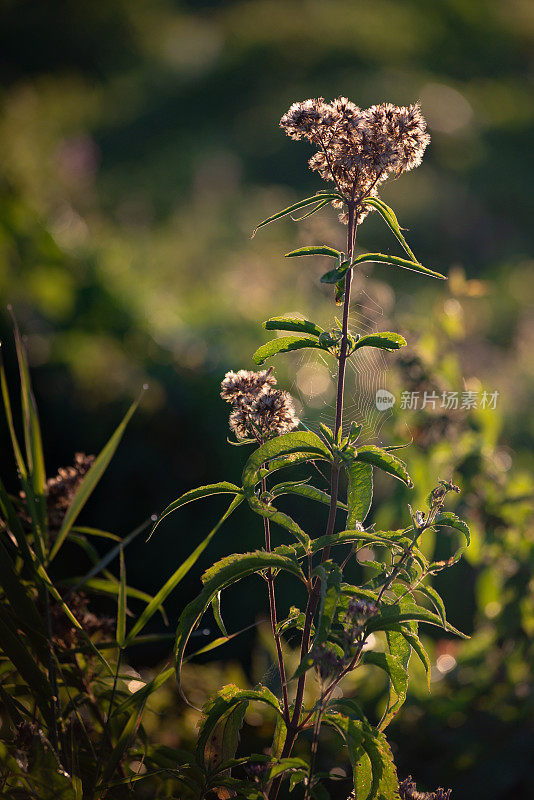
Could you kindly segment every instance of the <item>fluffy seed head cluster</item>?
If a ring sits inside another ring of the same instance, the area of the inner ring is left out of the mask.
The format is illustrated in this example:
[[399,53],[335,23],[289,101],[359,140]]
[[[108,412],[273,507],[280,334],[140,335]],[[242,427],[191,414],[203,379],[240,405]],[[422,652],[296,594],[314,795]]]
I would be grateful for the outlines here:
[[276,380],[269,370],[257,372],[242,370],[238,372],[228,372],[221,384],[221,397],[234,406],[229,418],[229,426],[238,439],[258,439],[263,441],[293,430],[298,426],[299,421],[296,415],[292,399],[288,392],[275,389]]
[[[426,123],[418,104],[400,107],[389,103],[382,103],[363,110],[345,97],[339,97],[330,103],[321,98],[310,99],[293,104],[280,120],[280,127],[293,139],[306,139],[319,148],[309,161],[310,168],[319,173],[324,180],[334,181],[346,201],[355,205],[355,223],[361,222],[370,209],[360,204],[364,198],[376,196],[379,185],[389,177],[398,175],[419,166],[430,138],[426,130]],[[335,200],[332,204],[336,207],[343,208],[343,202]],[[345,213],[340,218],[345,221]]]
[[439,788],[432,792],[421,792],[417,791],[416,784],[412,781],[412,777],[409,776],[399,784],[399,794],[402,800],[450,800],[451,794],[451,789],[447,789]]
[[64,517],[83,479],[95,461],[95,456],[80,453],[76,453],[74,459],[74,465],[59,469],[55,477],[48,479],[46,486],[47,504],[49,527],[52,537],[60,528]]

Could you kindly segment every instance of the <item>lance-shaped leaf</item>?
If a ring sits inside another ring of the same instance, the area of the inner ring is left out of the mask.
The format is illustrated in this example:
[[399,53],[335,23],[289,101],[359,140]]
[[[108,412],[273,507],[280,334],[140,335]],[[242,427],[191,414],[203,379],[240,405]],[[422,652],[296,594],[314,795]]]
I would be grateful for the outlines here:
[[417,272],[432,277],[445,280],[445,276],[418,263],[418,262],[386,254],[378,253],[367,253],[356,257],[350,262],[346,261],[337,268],[329,271],[321,277],[321,282],[329,284],[337,284],[345,275],[347,270],[362,263],[379,263],[387,265],[394,266]]
[[317,632],[313,645],[317,646],[327,641],[335,615],[340,593],[341,577],[341,571],[339,565],[332,561],[328,561],[317,567],[317,573],[321,578],[321,592],[319,614],[319,618],[317,624]]
[[447,562],[447,565],[450,566],[458,561],[470,544],[470,530],[466,522],[452,512],[440,512],[436,517],[434,525],[439,526],[446,526],[454,529],[462,533],[465,538],[465,542],[454,554]]
[[457,629],[448,622],[443,625],[441,618],[436,614],[423,607],[413,603],[406,603],[402,602],[388,605],[381,605],[380,613],[369,620],[366,624],[366,628],[367,632],[377,631],[381,630],[385,631],[390,629],[397,630],[399,623],[415,621],[423,622],[440,627],[465,639],[470,638]]
[[369,511],[372,502],[373,490],[373,484],[372,465],[356,461],[351,464],[347,471],[348,480],[347,501],[348,506],[347,523],[347,529],[355,528],[357,523],[363,523]]
[[373,445],[365,445],[357,449],[356,460],[357,462],[369,464],[380,469],[396,478],[406,484],[409,488],[413,488],[413,482],[406,469],[404,462],[383,449]]
[[[388,676],[390,684],[390,689],[388,701],[388,705],[385,711],[379,726],[380,730],[384,730],[405,701],[408,687],[408,674],[406,668],[398,657],[389,653],[377,652],[369,650],[363,654],[363,663],[374,665],[385,671]],[[411,648],[407,645],[408,657],[411,652]],[[395,632],[390,632],[390,635],[401,635]]]
[[179,508],[193,501],[206,497],[219,494],[233,494],[238,495],[242,493],[240,487],[228,482],[219,482],[219,483],[202,486],[187,492],[174,501],[159,515],[158,519],[154,525],[150,535],[152,535],[158,526],[164,518]]
[[[402,536],[402,532],[363,531],[357,530],[347,530],[335,534],[322,536],[312,540],[309,547],[309,553],[312,554],[318,552],[324,548],[330,546],[339,546],[356,542],[364,542],[370,545],[380,545],[395,549],[402,551],[406,545],[410,540]],[[293,545],[294,550],[297,558],[304,557],[308,552],[299,545]]]
[[[243,472],[243,488],[251,509],[262,516],[289,530],[307,550],[309,543],[309,537],[292,518],[265,502],[256,494],[255,489],[262,477],[290,464],[286,459],[296,457],[300,460],[331,460],[331,454],[322,441],[316,434],[309,432],[292,432],[278,437],[263,444],[249,457]],[[262,470],[262,465],[269,461],[269,470]]]
[[8,600],[13,614],[17,622],[27,634],[30,642],[35,653],[46,663],[49,655],[49,650],[46,638],[46,631],[44,627],[42,618],[19,576],[16,571],[15,566],[9,554],[2,541],[0,539],[0,586],[4,594],[3,601]]
[[417,634],[417,623],[408,623],[400,627],[400,633],[410,645],[422,664],[425,670],[427,681],[427,686],[429,693],[431,688],[431,663],[430,658],[427,652]]
[[218,530],[233,512],[243,501],[242,495],[238,495],[233,499],[225,513],[216,525],[185,561],[179,566],[157,593],[138,618],[133,626],[125,643],[125,647],[132,642],[137,635],[144,627],[148,621],[161,607],[168,596],[196,562]]
[[407,344],[406,340],[400,334],[392,332],[381,332],[360,337],[355,344],[353,350],[357,350],[362,347],[369,346],[389,351],[394,351],[399,349]]
[[358,800],[393,800],[398,794],[398,780],[390,748],[383,733],[370,725],[364,720],[358,719],[361,713],[357,705],[350,700],[343,699],[333,702],[324,718],[324,723],[333,726],[342,737],[346,745],[353,770],[354,787]]
[[[318,566],[314,572],[321,578],[321,590],[319,616],[316,627],[316,633],[308,653],[304,655],[292,678],[296,679],[313,667],[315,663],[314,653],[317,647],[327,642],[336,613],[340,594],[341,574],[339,566],[335,562],[329,561]],[[330,641],[329,646],[332,650],[337,651],[339,647]],[[344,654],[339,648],[339,657]]]
[[410,248],[402,232],[395,213],[391,207],[378,198],[367,198],[362,201],[362,205],[368,205],[375,209],[382,217],[391,231],[397,239],[411,260],[418,261],[413,252]]
[[46,477],[41,433],[36,403],[32,388],[30,374],[25,350],[17,323],[13,316],[15,339],[21,386],[21,401],[23,416],[24,437],[26,450],[26,460],[34,498],[36,499],[41,531],[45,531],[47,526],[45,497],[46,485]]
[[130,407],[122,421],[96,459],[82,481],[63,520],[62,524],[50,553],[50,561],[54,558],[89,498],[108,466],[121,440],[127,426],[140,401],[139,397]]
[[[255,450],[248,459],[244,468],[242,477],[243,489],[247,497],[254,492],[256,486],[265,475],[291,465],[295,456],[295,463],[301,463],[307,460],[311,461],[318,460],[332,461],[332,454],[323,441],[315,433],[308,431],[295,431],[280,436],[268,441]],[[261,472],[261,467],[267,463],[268,467],[266,472]]]
[[[225,686],[209,699],[203,709],[203,718],[200,725],[196,751],[196,757],[199,764],[205,768],[209,765],[213,768],[218,765],[214,763],[213,752],[215,746],[212,738],[214,730],[223,722],[228,723],[230,714],[237,707],[241,709],[240,722],[249,703],[253,701],[265,704],[274,709],[280,717],[281,711],[279,703],[274,694],[266,686],[253,690],[241,690],[235,684]],[[221,737],[221,743],[215,748],[219,750],[217,762],[225,762],[233,757],[237,748],[237,739],[240,726],[233,725],[230,720],[230,730],[226,729],[226,733],[230,735],[231,742],[224,743],[225,737]],[[229,748],[234,752],[228,752]]]
[[181,689],[180,673],[186,646],[193,630],[217,593],[247,576],[270,568],[282,570],[294,575],[305,583],[305,578],[303,572],[294,560],[276,553],[258,552],[239,554],[222,559],[203,574],[204,590],[186,606],[179,619],[176,635],[175,652],[175,664],[179,690],[182,696],[186,699]]
[[269,319],[263,323],[263,327],[267,330],[293,331],[319,337],[325,330],[319,326],[314,322],[296,317],[277,316]]
[[253,355],[254,362],[259,365],[263,364],[265,360],[278,354],[307,348],[324,349],[316,337],[306,336],[298,336],[284,336],[270,341],[259,347]]
[[3,653],[11,662],[23,680],[30,689],[32,697],[48,725],[53,725],[53,704],[52,689],[45,675],[38,665],[34,655],[27,647],[25,637],[20,634],[10,617],[5,606],[0,603],[0,640]]
[[[257,225],[252,234],[252,238],[259,229],[271,223],[292,213],[308,206],[318,204],[322,207],[334,199],[339,199],[339,195],[335,193],[323,192],[304,199],[295,203],[283,210],[267,218]],[[318,210],[316,207],[312,212]]]
[[308,246],[294,250],[286,254],[286,258],[305,256],[311,256],[316,255],[332,257],[338,259],[342,256],[341,252],[331,247],[324,245],[319,246]]
[[[299,496],[330,506],[331,500],[331,496],[327,493],[309,484],[300,482],[287,482],[278,484],[268,491],[274,497],[281,496],[289,494]],[[347,509],[347,504],[338,501],[337,506],[341,509]]]
[[444,602],[440,595],[432,586],[421,584],[417,586],[416,590],[422,594],[430,600],[441,620],[443,627],[446,623],[446,611]]

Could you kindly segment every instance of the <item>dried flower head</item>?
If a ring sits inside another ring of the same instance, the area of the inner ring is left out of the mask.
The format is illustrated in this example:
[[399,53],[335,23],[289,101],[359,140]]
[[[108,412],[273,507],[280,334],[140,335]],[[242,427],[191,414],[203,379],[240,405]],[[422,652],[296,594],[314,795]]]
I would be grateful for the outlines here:
[[[97,615],[89,609],[89,600],[83,592],[70,592],[68,604],[71,611],[81,625],[87,636],[91,637],[95,636],[105,638],[113,635],[115,628],[115,622],[111,617]],[[77,645],[80,634],[79,630],[66,615],[62,606],[58,602],[52,601],[50,607],[50,614],[53,642],[55,646],[65,650],[69,650]],[[38,600],[37,604],[40,611],[45,612]]]
[[237,372],[228,372],[221,384],[221,397],[234,406],[229,419],[230,429],[234,432],[237,438],[242,440],[251,438],[262,441],[288,432],[296,428],[299,423],[291,396],[287,392],[275,389],[276,380],[269,370],[256,372],[244,370]]
[[399,793],[401,800],[450,800],[452,789],[447,789],[439,788],[432,792],[421,792],[417,791],[416,784],[412,780],[411,776],[409,776],[399,784]]
[[288,392],[272,389],[260,393],[248,402],[235,406],[230,415],[229,424],[231,429],[239,439],[255,438],[263,440],[281,435],[295,429],[299,425],[299,420],[296,415],[292,399]]
[[74,465],[64,468],[60,468],[56,476],[48,480],[46,487],[49,528],[52,537],[59,531],[65,515],[83,479],[93,464],[95,459],[92,455],[88,456],[83,453],[76,453],[74,457]]
[[[47,480],[46,487],[46,501],[48,520],[48,532],[50,540],[54,541],[60,529],[66,514],[85,476],[94,463],[95,459],[93,455],[87,455],[83,453],[76,453],[74,457],[74,465],[66,467],[60,467],[56,476]],[[18,512],[22,522],[27,528],[32,528],[32,519],[28,509],[24,507]],[[20,494],[21,500],[26,500],[26,493],[21,490]]]
[[[376,195],[379,185],[389,177],[395,176],[419,166],[430,138],[426,130],[426,123],[418,104],[402,108],[386,102],[363,110],[345,97],[339,97],[328,104],[323,98],[309,99],[299,103],[294,103],[281,119],[280,126],[292,139],[307,139],[320,149],[309,159],[309,168],[318,172],[324,180],[334,182],[344,200],[333,200],[332,205],[343,210],[344,203],[353,204],[356,224],[362,221],[370,209],[362,204],[362,200]],[[340,218],[345,221],[346,215],[343,211]]]
[[221,397],[228,402],[234,404],[239,404],[250,401],[260,393],[269,387],[276,385],[276,380],[269,369],[257,372],[246,370],[240,370],[237,372],[229,371],[225,376],[221,384]]

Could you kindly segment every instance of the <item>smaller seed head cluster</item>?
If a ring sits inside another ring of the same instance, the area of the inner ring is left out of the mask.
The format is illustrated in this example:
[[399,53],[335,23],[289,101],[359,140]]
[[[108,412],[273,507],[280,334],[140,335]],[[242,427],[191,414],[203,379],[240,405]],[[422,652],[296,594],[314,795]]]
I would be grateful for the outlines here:
[[[400,107],[389,103],[382,103],[363,110],[345,97],[339,97],[330,103],[321,98],[310,99],[293,104],[280,120],[280,127],[293,139],[306,139],[319,148],[309,161],[310,168],[318,172],[325,181],[334,181],[346,202],[354,205],[356,225],[362,221],[370,209],[361,205],[361,200],[377,195],[379,185],[388,179],[419,166],[430,138],[426,130],[426,123],[418,104]],[[343,201],[334,200],[332,206],[343,208]],[[346,222],[346,214],[342,212],[341,220]]]
[[402,800],[450,800],[451,794],[451,789],[447,789],[439,788],[434,791],[428,792],[421,792],[417,790],[416,785],[411,776],[409,776],[399,784],[399,794]]
[[229,426],[239,440],[252,439],[263,441],[294,430],[299,424],[291,396],[286,392],[274,388],[276,381],[270,370],[255,372],[241,369],[237,373],[232,371],[227,373],[221,385],[221,397],[233,406],[229,419]]

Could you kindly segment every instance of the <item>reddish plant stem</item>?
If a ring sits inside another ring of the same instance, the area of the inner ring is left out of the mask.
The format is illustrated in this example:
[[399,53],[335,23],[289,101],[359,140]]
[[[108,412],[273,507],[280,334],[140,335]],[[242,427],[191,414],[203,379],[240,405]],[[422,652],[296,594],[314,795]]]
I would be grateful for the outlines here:
[[[274,579],[270,567],[267,572],[267,577],[270,617],[272,633],[276,645],[278,664],[282,690],[284,713],[284,717],[286,724],[290,721],[289,704],[287,690],[287,684],[284,659],[281,643],[281,638],[277,630],[277,619],[276,600],[274,584]],[[270,524],[268,519],[264,517],[265,548],[267,552],[271,552]],[[266,492],[266,480],[262,479],[262,491]]]
[[[348,326],[352,277],[352,269],[348,269],[345,278],[345,290],[342,327],[342,334],[338,365],[335,429],[335,436],[341,435],[342,427],[344,387],[346,364],[348,356]],[[281,755],[282,759],[289,756],[299,731],[299,724],[302,708],[307,673],[303,673],[298,681],[293,713],[289,723],[286,740]],[[320,581],[316,580],[310,588],[309,592],[300,652],[301,660],[307,655],[309,648],[312,622],[316,611],[320,595]],[[331,492],[329,513],[325,535],[332,535],[334,530],[338,499],[340,465],[334,464],[332,468],[331,479]],[[355,209],[355,203],[348,203],[347,260],[351,260],[353,255],[356,227],[354,223]],[[269,796],[272,800],[276,800],[281,783],[280,777],[273,784]],[[330,547],[326,546],[322,554],[322,563],[330,557]]]

